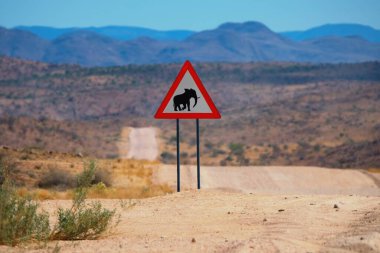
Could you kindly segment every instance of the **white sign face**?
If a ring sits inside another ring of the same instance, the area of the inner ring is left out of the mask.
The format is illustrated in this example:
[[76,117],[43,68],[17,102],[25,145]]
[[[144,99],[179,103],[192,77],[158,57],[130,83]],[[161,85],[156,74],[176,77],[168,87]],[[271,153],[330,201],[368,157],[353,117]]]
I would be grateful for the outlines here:
[[208,104],[207,104],[203,95],[196,84],[189,71],[186,71],[185,75],[179,84],[173,95],[170,99],[170,101],[164,109],[164,113],[210,113],[212,112]]

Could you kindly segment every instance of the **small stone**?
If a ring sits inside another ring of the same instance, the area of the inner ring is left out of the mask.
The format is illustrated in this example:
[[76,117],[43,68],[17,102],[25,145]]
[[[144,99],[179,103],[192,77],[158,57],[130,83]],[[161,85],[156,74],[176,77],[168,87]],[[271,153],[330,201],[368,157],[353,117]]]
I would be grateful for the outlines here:
[[310,203],[310,205],[315,205],[315,203]]
[[364,240],[364,237],[360,237],[360,240]]
[[284,197],[284,199],[287,199],[287,197]]
[[334,204],[334,208],[336,209],[339,208],[337,204]]
[[278,212],[282,212],[286,210],[284,209],[279,209]]
[[231,214],[230,210],[229,212],[228,210],[227,214]]
[[194,243],[196,242],[195,238],[192,238],[191,242]]
[[266,222],[268,220],[265,218],[264,217],[263,222]]

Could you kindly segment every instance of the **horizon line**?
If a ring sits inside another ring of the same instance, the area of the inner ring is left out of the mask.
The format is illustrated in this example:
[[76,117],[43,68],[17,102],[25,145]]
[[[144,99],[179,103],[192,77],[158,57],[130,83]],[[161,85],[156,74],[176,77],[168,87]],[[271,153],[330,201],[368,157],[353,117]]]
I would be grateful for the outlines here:
[[228,21],[221,23],[217,26],[212,28],[208,28],[201,30],[193,30],[184,28],[162,29],[157,29],[143,26],[129,25],[124,25],[112,24],[100,26],[67,26],[63,27],[59,26],[39,25],[18,25],[10,27],[8,26],[4,26],[0,24],[0,27],[3,27],[7,29],[15,29],[19,27],[38,27],[58,29],[76,29],[93,28],[116,27],[120,27],[139,28],[165,32],[166,31],[183,31],[198,32],[202,31],[215,29],[224,24],[231,23],[238,24],[242,24],[251,22],[255,22],[260,23],[264,25],[271,30],[277,33],[290,32],[306,31],[311,29],[328,25],[357,25],[366,26],[376,30],[380,30],[380,28],[375,27],[367,24],[359,23],[341,22],[343,23],[325,23],[304,29],[279,31],[273,30],[264,23],[259,21],[250,20],[248,21],[240,22],[236,22]]

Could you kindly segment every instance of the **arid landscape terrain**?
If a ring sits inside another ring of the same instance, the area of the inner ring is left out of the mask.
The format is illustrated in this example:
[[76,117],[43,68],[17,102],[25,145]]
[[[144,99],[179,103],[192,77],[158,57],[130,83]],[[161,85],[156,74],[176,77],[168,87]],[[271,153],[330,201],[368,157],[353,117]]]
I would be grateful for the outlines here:
[[201,0],[184,1],[112,0],[51,1],[0,0],[0,253],[99,253],[130,252],[299,253],[380,253],[380,0],[263,1]]
[[[194,65],[222,115],[222,120],[200,120],[202,163],[208,165],[303,165],[339,168],[380,168],[379,150],[380,146],[380,85],[380,63],[343,64],[255,63],[204,63]],[[124,128],[155,126],[160,132],[160,150],[159,159],[165,163],[175,163],[175,121],[153,120],[154,113],[180,68],[179,64],[147,65],[130,65],[123,67],[84,68],[74,65],[51,65],[1,57],[0,62],[0,108],[1,118],[0,125],[2,144],[13,148],[40,148],[50,151],[77,153],[102,158],[116,158],[120,157],[118,144]],[[181,120],[181,159],[186,164],[195,164],[195,123],[187,120]]]
[[39,210],[49,212],[52,225],[56,223],[58,207],[69,207],[73,196],[76,177],[88,160],[96,160],[98,170],[88,192],[89,202],[99,200],[105,207],[116,210],[118,224],[95,240],[52,240],[41,246],[34,242],[13,247],[0,245],[0,252],[271,252],[380,252],[380,64],[376,62],[349,64],[265,63],[200,63],[194,65],[222,115],[222,120],[201,120],[201,191],[196,190],[195,121],[181,119],[181,193],[176,193],[175,120],[154,120],[153,115],[179,69],[179,64],[137,65],[86,68],[75,65],[55,65],[0,57],[0,156],[12,164],[11,177],[20,196],[30,196],[40,204]]
[[[90,189],[89,197],[98,199],[105,207],[117,210],[118,225],[96,240],[68,241],[51,241],[44,245],[36,244],[28,244],[15,247],[0,246],[0,252],[91,252],[95,251],[110,252],[290,252],[380,252],[380,174],[373,171],[345,169],[346,170],[301,166],[201,167],[202,182],[202,191],[194,190],[196,186],[196,168],[192,166],[182,166],[182,193],[173,193],[176,185],[176,166],[144,161],[117,159],[100,159],[98,162],[102,170],[107,170],[110,177],[102,177],[104,182],[110,182],[109,186],[100,188],[96,184]],[[49,176],[54,177],[51,171],[58,170],[64,174],[74,174],[81,170],[81,162],[89,158],[66,154],[32,150],[24,151],[7,149],[1,152],[14,159],[18,168],[12,176],[20,183],[19,194],[32,193],[35,198],[42,200],[40,210],[49,213],[54,225],[58,207],[69,207],[71,191],[64,185],[51,185],[46,189]],[[126,153],[137,154],[140,146],[127,144],[137,136],[133,132],[141,130],[132,128],[123,146],[129,147]],[[152,143],[157,136],[151,135],[143,142]],[[146,132],[149,128],[140,129]]]

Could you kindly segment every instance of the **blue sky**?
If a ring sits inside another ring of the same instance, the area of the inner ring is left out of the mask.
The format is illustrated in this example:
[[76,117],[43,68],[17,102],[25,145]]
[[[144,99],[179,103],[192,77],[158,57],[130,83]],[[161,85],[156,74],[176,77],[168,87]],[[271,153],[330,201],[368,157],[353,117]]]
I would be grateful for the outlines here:
[[58,27],[73,27],[119,25],[137,26],[146,27],[162,30],[179,29],[201,30],[214,28],[225,22],[261,21],[274,31],[300,30],[328,23],[358,23],[368,25],[380,29],[380,0],[59,0],[0,0],[0,26],[11,27],[19,25],[40,25]]

